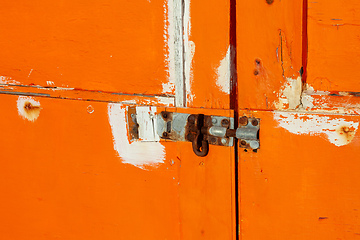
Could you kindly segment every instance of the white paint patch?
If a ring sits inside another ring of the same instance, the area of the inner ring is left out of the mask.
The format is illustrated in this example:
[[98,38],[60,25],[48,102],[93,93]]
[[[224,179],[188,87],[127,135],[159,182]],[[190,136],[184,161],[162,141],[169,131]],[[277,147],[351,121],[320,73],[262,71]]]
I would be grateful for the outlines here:
[[31,97],[23,96],[19,96],[17,103],[18,114],[23,117],[23,118],[33,122],[39,117],[41,108],[40,105],[40,103]]
[[9,77],[4,76],[0,76],[0,84],[9,84],[18,85],[21,83],[19,82],[14,80]]
[[274,112],[274,118],[279,124],[279,126],[294,134],[303,135],[301,134],[306,134],[318,136],[324,135],[333,144],[337,146],[343,146],[349,144],[353,139],[359,126],[359,122],[347,121],[343,118],[330,119],[330,117],[326,116],[322,116],[313,114],[286,112]]
[[46,81],[46,84],[49,86],[55,86],[55,83],[52,81]]
[[160,137],[156,134],[157,118],[155,117],[156,111],[156,107],[149,107],[143,106],[141,107],[136,107],[136,116],[137,122],[139,125],[139,137],[141,141],[151,141],[156,142],[160,141]]
[[175,99],[172,97],[156,97],[158,103],[162,105],[169,106],[175,106]]
[[230,94],[230,88],[231,68],[231,48],[230,45],[225,56],[220,62],[220,64],[217,69],[217,79],[216,83],[220,90],[225,93]]
[[282,88],[279,95],[279,99],[278,103],[275,104],[277,109],[282,110],[282,109],[286,109],[288,105],[288,109],[295,109],[299,107],[301,103],[302,87],[302,81],[301,77],[299,77],[295,79],[291,78],[287,78],[287,82],[286,83]]
[[[114,103],[108,103],[108,117],[112,132],[113,138],[114,148],[124,163],[130,164],[143,169],[147,166],[152,166],[160,164],[164,162],[166,154],[165,151],[165,147],[159,142],[144,142],[136,141],[130,143],[128,136],[126,116],[125,109],[122,104]],[[155,111],[152,108],[151,111]]]

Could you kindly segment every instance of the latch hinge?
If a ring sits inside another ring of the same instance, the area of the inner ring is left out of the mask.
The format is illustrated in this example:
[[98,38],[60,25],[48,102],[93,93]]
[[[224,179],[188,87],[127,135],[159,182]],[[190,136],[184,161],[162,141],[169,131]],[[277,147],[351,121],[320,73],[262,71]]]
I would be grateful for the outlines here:
[[[192,114],[163,111],[154,115],[150,114],[155,125],[157,135],[162,139],[177,141],[187,141],[192,142],[192,147],[195,154],[202,157],[207,155],[209,150],[209,144],[228,147],[234,145],[234,138],[239,139],[239,147],[243,148],[256,150],[260,148],[259,134],[260,126],[260,119],[251,117],[243,116],[239,118],[239,126],[236,130],[234,127],[234,118],[229,117],[198,114]],[[137,121],[136,112],[131,109],[128,109],[128,123],[130,136],[134,139],[139,137],[138,130],[142,128],[141,124]]]

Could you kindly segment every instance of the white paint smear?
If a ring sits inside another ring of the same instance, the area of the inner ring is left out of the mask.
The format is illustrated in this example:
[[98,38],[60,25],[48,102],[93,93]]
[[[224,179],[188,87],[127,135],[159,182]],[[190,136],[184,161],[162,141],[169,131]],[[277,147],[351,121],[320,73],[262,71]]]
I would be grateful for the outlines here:
[[164,162],[166,154],[165,151],[165,147],[159,142],[142,142],[138,141],[130,142],[128,136],[126,116],[125,109],[122,104],[114,103],[108,103],[108,117],[112,132],[113,138],[114,148],[124,163],[130,164],[145,170],[145,166],[151,166],[159,164]]
[[279,124],[279,126],[294,134],[300,134],[298,135],[306,134],[318,136],[326,136],[329,141],[333,144],[337,146],[343,146],[349,144],[353,139],[359,126],[359,122],[347,121],[343,118],[338,118],[332,119],[327,116],[323,116],[312,114],[306,114],[287,112],[274,112],[274,118]]
[[220,90],[225,93],[230,94],[230,87],[231,67],[231,61],[230,57],[231,53],[231,48],[229,45],[226,55],[220,62],[220,64],[218,68],[217,69],[217,79],[216,83]]

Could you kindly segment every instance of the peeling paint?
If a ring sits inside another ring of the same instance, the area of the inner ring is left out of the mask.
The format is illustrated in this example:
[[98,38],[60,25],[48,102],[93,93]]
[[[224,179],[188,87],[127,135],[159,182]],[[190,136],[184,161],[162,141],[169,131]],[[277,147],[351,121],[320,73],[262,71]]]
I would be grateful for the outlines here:
[[231,54],[231,47],[229,46],[225,56],[220,62],[220,63],[216,71],[217,73],[217,79],[216,83],[220,90],[225,93],[228,94],[230,94],[230,87],[231,67],[231,58],[230,60]]
[[0,77],[0,84],[9,84],[18,85],[21,83],[17,81],[12,79],[11,77],[1,76]]
[[333,144],[339,147],[349,144],[353,140],[359,125],[359,122],[348,121],[343,118],[331,118],[327,116],[304,113],[282,112],[274,112],[274,118],[279,124],[279,126],[294,134],[302,135],[306,134],[316,136],[326,136],[329,141]]
[[286,78],[287,81],[280,91],[279,95],[278,93],[279,101],[275,104],[276,108],[280,110],[285,109],[294,109],[298,108],[301,104],[302,88],[302,81],[301,77],[299,77],[295,79],[291,78]]
[[113,139],[114,148],[117,152],[119,156],[122,160],[122,162],[133,165],[142,169],[146,169],[146,166],[155,166],[164,162],[166,154],[165,151],[165,147],[159,142],[142,142],[138,141],[130,142],[128,136],[125,107],[121,104],[117,103],[108,103],[108,117],[111,128]]
[[32,122],[33,122],[39,117],[41,109],[40,104],[40,103],[33,98],[31,97],[23,96],[19,96],[17,103],[18,114],[24,118]]

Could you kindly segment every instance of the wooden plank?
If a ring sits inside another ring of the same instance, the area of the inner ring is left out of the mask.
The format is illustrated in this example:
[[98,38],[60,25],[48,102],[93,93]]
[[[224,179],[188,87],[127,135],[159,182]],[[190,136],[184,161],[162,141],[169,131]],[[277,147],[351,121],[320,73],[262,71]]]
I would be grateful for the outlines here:
[[175,49],[169,47],[168,38],[174,32],[169,32],[174,23],[169,17],[168,2],[156,0],[148,1],[123,1],[107,0],[103,1],[87,0],[52,2],[40,0],[30,2],[21,0],[3,4],[0,13],[0,27],[2,34],[0,41],[0,67],[1,83],[14,83],[24,85],[32,85],[66,87],[91,90],[99,90],[112,92],[154,94],[174,94],[174,82],[169,82],[170,62],[174,62],[168,55]]
[[215,0],[203,1],[193,1],[185,0],[185,17],[184,22],[185,26],[184,31],[185,37],[184,41],[185,47],[185,73],[187,88],[187,107],[198,107],[224,109],[230,109],[230,94],[231,86],[230,82],[233,71],[235,48],[235,44],[230,42],[230,1],[219,1]]
[[359,220],[360,198],[360,185],[358,180],[360,145],[359,127],[360,117],[331,114],[325,114],[290,112],[272,112],[258,111],[248,112],[244,111],[239,114],[250,114],[261,119],[260,128],[260,148],[257,153],[239,150],[239,171],[240,181],[239,186],[241,234],[243,240],[258,239],[300,239],[304,240],[317,239],[358,239],[360,232]]
[[236,0],[236,10],[237,22],[236,20],[237,58],[238,88],[238,104],[241,109],[279,109],[296,108],[299,104],[299,100],[286,99],[286,103],[283,104],[279,101],[284,97],[284,91],[288,86],[293,91],[290,95],[300,99],[302,80],[300,77],[300,71],[303,65],[303,1],[299,0],[293,1],[267,1],[263,0],[259,1],[250,1]]
[[[234,148],[210,147],[209,155],[205,158],[196,157],[192,150],[191,143],[157,142],[129,142],[127,136],[124,105],[117,103],[82,101],[1,94],[0,99],[0,106],[2,110],[0,142],[2,148],[0,152],[1,168],[0,195],[2,199],[0,233],[2,239],[106,239],[190,239],[194,237],[208,239],[234,239]],[[224,110],[218,113],[229,115],[233,112]],[[199,109],[192,112],[200,111],[207,113],[214,111]],[[189,111],[184,108],[177,111]]]
[[355,0],[339,1],[319,0],[321,1],[309,1],[308,30],[308,77],[307,84],[316,90],[327,91],[360,92],[360,87],[359,80],[360,73],[355,70],[359,68],[360,56],[359,40],[360,28],[360,2]]

